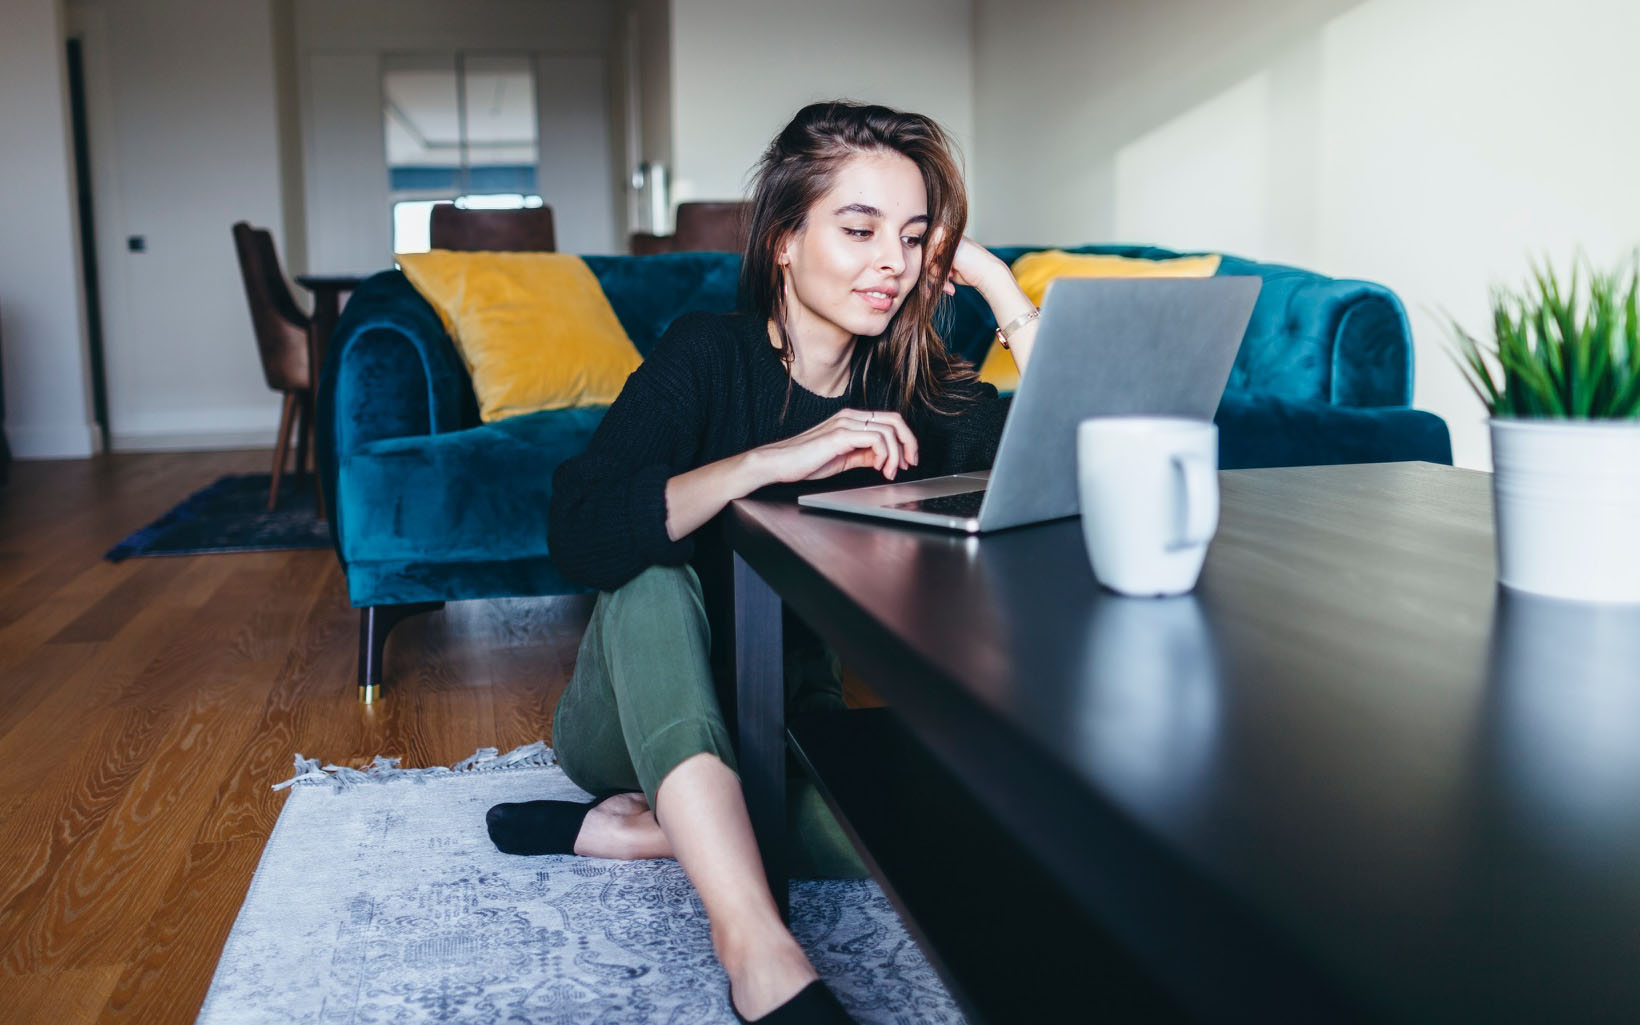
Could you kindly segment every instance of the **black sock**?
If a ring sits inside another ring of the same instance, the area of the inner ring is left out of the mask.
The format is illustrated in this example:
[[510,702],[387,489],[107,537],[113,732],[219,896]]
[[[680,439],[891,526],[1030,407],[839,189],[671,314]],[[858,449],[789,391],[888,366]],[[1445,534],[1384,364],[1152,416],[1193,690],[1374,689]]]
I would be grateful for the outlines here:
[[489,809],[486,818],[487,830],[492,841],[502,853],[523,855],[574,854],[574,844],[587,814],[599,801],[585,803],[547,800],[537,800],[528,802],[499,804]]
[[731,995],[731,1009],[738,1021],[750,1025],[855,1025],[855,1020],[849,1015],[835,996],[820,980],[810,983],[785,1003],[755,1020],[745,1019],[733,1005]]

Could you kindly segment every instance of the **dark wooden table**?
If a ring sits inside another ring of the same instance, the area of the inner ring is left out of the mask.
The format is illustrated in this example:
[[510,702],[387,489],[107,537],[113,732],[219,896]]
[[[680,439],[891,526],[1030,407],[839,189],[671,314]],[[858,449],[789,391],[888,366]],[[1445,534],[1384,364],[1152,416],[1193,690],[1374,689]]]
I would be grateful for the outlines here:
[[1578,605],[1525,597],[1495,587],[1489,476],[1421,463],[1235,471],[1222,474],[1222,522],[1196,593],[1173,600],[1121,599],[1096,587],[1074,518],[974,540],[744,500],[731,507],[743,781],[773,878],[783,878],[778,828],[787,740],[782,731],[778,607],[784,598],[893,709],[893,715],[851,713],[790,735],[974,1018],[997,1022],[1084,1011],[1127,1020],[1640,1021],[1640,609]]
[[314,301],[309,338],[312,374],[315,390],[328,348],[328,343],[336,325],[346,296],[357,289],[369,275],[359,274],[305,274],[296,276],[295,280],[314,295]]
[[[295,276],[296,282],[314,294],[314,303],[308,336],[312,409],[317,409],[319,384],[330,340],[347,296],[358,288],[369,275],[361,274],[304,274]],[[324,518],[326,505],[322,491],[322,482],[315,473],[315,495],[320,516]]]

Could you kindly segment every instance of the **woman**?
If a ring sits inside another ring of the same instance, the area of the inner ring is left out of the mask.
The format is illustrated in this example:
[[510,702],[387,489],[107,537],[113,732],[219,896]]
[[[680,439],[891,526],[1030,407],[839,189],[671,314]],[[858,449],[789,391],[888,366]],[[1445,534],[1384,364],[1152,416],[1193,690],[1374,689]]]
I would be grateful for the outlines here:
[[[490,815],[491,836],[504,851],[624,858],[675,857],[696,887],[710,918],[714,947],[729,975],[731,1004],[741,1021],[849,1022],[781,921],[766,883],[713,684],[710,620],[725,551],[710,524],[729,502],[768,486],[826,479],[831,487],[988,467],[994,455],[1006,406],[968,363],[948,356],[932,326],[936,305],[959,284],[974,285],[987,300],[1022,372],[1029,361],[1036,312],[1001,261],[963,237],[967,201],[947,136],[930,118],[836,101],[804,107],[771,144],[760,163],[740,286],[747,313],[680,317],[628,381],[584,453],[557,470],[549,519],[549,549],[565,576],[600,590],[570,685],[555,711],[553,740],[562,768],[579,787],[608,797],[589,805],[547,802],[497,806]],[[795,855],[814,874],[860,874],[859,863],[811,790],[794,796]],[[843,705],[835,665],[800,633],[787,668],[792,713]]]

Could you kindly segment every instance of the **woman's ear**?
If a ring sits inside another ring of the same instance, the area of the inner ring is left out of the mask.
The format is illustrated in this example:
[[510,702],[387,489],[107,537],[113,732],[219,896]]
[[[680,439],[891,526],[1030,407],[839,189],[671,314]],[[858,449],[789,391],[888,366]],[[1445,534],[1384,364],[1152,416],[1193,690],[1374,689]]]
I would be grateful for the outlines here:
[[802,230],[797,231],[789,231],[779,242],[776,248],[776,265],[788,269],[791,265],[793,254],[798,245]]

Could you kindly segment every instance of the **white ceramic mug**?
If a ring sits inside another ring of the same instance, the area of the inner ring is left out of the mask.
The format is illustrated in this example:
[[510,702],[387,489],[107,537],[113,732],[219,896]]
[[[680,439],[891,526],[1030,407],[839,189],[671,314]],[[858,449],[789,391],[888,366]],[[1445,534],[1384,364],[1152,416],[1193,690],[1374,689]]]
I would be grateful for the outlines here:
[[1103,585],[1119,593],[1138,596],[1178,595],[1194,589],[1218,522],[1219,502],[1217,473],[1218,433],[1215,423],[1179,418],[1123,416],[1091,418],[1079,424],[1077,442],[1082,528],[1094,574]]

